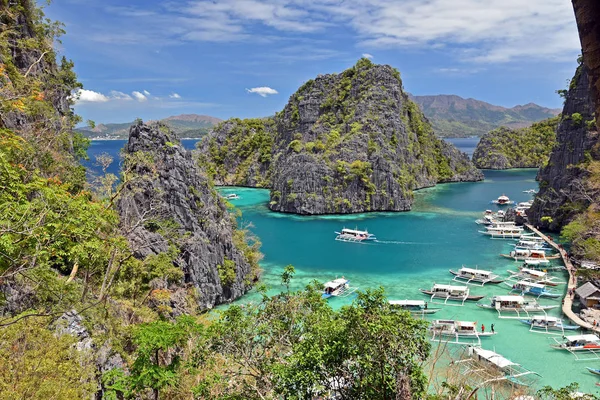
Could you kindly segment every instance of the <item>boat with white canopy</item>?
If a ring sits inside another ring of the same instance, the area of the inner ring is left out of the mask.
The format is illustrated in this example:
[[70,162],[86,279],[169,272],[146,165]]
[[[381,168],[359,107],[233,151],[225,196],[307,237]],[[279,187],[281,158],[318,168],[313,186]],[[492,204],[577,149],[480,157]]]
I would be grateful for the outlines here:
[[[556,343],[550,345],[553,349],[566,350],[575,356],[577,360],[593,360],[600,359],[600,338],[594,334],[583,334],[581,335],[575,335],[563,336],[560,340],[557,338],[553,338]],[[579,354],[589,354],[591,357],[584,358],[580,358]]]
[[468,286],[458,286],[439,284],[434,284],[430,290],[424,289],[420,289],[421,292],[426,295],[431,296],[431,302],[434,302],[434,299],[442,299],[445,305],[448,301],[459,301],[463,306],[465,301],[476,301],[480,300],[485,296],[478,296],[470,295]]
[[561,284],[566,284],[566,282],[558,280],[558,278],[549,275],[548,272],[531,268],[522,267],[518,272],[508,270],[507,272],[512,275],[509,279],[519,278],[521,279],[530,280],[535,283],[542,284],[548,286],[557,286]]
[[534,260],[538,260],[542,263],[549,263],[549,259],[556,259],[560,258],[560,255],[553,255],[547,256],[545,250],[523,249],[516,249],[507,254],[501,254],[501,256],[514,259],[516,261]]
[[345,297],[351,294],[357,290],[357,288],[353,288],[349,286],[349,280],[343,277],[324,283],[324,289],[322,295],[323,298],[327,299],[331,297]]
[[564,335],[564,330],[578,330],[580,327],[576,325],[571,325],[565,324],[561,318],[554,317],[546,315],[537,315],[525,320],[521,320],[519,321],[530,326],[530,332],[553,334],[560,334]]
[[480,338],[490,337],[496,334],[496,332],[478,332],[477,322],[469,321],[447,320],[440,319],[432,321],[429,331],[432,335],[432,340],[442,340],[442,338],[454,338],[454,341],[450,341],[447,343],[461,344],[460,339],[470,339],[479,341]]
[[493,200],[490,202],[499,206],[510,205],[512,205],[516,203],[510,199],[509,197],[503,194],[504,195],[499,196],[496,200]]
[[545,285],[532,282],[528,280],[520,280],[514,283],[509,282],[505,282],[506,285],[511,286],[512,284],[511,292],[521,293],[521,295],[528,295],[533,296],[538,298],[542,297],[555,299],[561,296],[560,294],[552,292],[551,290],[547,289]]
[[469,268],[463,266],[457,271],[450,269],[449,272],[456,277],[452,279],[456,281],[460,280],[468,284],[475,283],[483,285],[487,283],[498,284],[504,281],[504,279],[500,278],[499,275],[495,274],[491,271]]
[[373,241],[377,240],[374,234],[369,233],[367,230],[362,231],[360,230],[343,228],[340,232],[333,232],[337,235],[335,240],[340,241],[350,242],[354,242]]
[[[525,317],[529,317],[529,313],[546,313],[547,310],[553,309],[558,307],[558,305],[540,305],[536,300],[526,299],[522,296],[518,295],[501,295],[497,296],[493,296],[489,304],[478,303],[477,306],[485,309],[496,310],[498,313],[499,318],[510,319],[521,319]],[[509,317],[502,314],[511,314]]]

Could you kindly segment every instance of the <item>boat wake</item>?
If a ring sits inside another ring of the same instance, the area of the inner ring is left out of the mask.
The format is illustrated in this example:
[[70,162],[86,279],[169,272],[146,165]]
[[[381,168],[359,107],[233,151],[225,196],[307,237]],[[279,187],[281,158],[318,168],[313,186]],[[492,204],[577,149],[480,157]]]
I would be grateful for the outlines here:
[[434,243],[415,242],[399,241],[378,240],[376,240],[374,241],[374,243],[386,244],[390,244],[409,245],[433,245]]

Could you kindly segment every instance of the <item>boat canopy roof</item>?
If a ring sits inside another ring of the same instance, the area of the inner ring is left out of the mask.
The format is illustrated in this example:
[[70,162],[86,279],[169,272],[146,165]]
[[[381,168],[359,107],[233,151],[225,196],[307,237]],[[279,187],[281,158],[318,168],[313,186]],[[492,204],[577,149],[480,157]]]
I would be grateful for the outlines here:
[[404,306],[423,306],[425,305],[425,301],[421,300],[391,300],[390,299],[389,304],[393,305]]
[[355,234],[367,234],[369,233],[365,230],[366,231],[355,230],[344,228],[342,229],[342,233]]
[[344,278],[339,278],[325,283],[324,286],[326,288],[336,288],[345,284],[349,281],[348,280]]
[[476,326],[476,322],[470,321],[456,321],[456,324],[459,326],[465,326],[472,327]]
[[537,259],[526,259],[524,260],[525,264],[530,265],[538,265],[547,260],[543,259],[545,260]]
[[534,287],[542,289],[545,288],[545,285],[531,282],[529,281],[523,280],[521,280],[515,283],[518,285],[530,287]]
[[556,317],[544,315],[536,315],[538,316],[533,316],[532,315],[531,320],[540,321],[557,322],[561,319]]
[[493,299],[497,300],[495,301],[514,302],[523,303],[525,299],[521,296],[515,295],[501,295],[499,296],[494,296]]
[[592,342],[596,342],[600,341],[599,337],[593,334],[584,334],[582,335],[575,335],[565,336],[565,338],[569,341],[581,341]]
[[466,286],[459,286],[440,284],[434,284],[433,290],[439,289],[455,291],[465,291],[469,288]]
[[486,350],[481,348],[475,347],[473,349],[474,353],[499,367],[503,368],[514,365],[519,365],[496,353],[490,350]]
[[505,195],[502,195],[498,197],[498,200],[502,200],[506,201],[509,200],[509,197]]
[[459,269],[461,270],[459,271],[464,272],[481,275],[486,275],[486,276],[491,274],[491,271],[482,270],[464,267],[463,267]]
[[527,268],[523,268],[521,271],[524,273],[538,277],[544,277],[548,274],[545,272]]

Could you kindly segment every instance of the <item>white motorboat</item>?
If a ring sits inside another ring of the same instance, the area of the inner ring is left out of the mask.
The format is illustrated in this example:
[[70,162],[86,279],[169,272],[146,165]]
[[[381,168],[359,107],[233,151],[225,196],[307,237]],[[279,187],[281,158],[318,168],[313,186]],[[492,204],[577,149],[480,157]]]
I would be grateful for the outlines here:
[[444,300],[445,305],[449,301],[460,301],[463,305],[465,301],[476,301],[480,300],[485,296],[474,296],[469,294],[469,290],[468,286],[458,286],[438,284],[434,284],[431,290],[424,289],[420,289],[421,293],[431,296],[431,303],[436,299],[440,299]]
[[547,256],[545,250],[523,249],[516,249],[507,254],[502,254],[503,257],[510,258],[514,259],[516,261],[537,260],[541,263],[548,264],[550,259],[555,259],[560,258],[560,255],[553,255]]
[[544,315],[537,315],[525,320],[521,320],[519,321],[530,326],[530,331],[534,332],[553,333],[549,331],[559,332],[564,333],[565,330],[578,330],[580,326],[574,325],[569,325],[564,323],[562,319],[555,317]]
[[[467,350],[468,354],[471,358],[479,367],[475,365],[469,367],[464,373],[466,375],[481,375],[478,380],[479,382],[478,386],[480,387],[490,383],[501,382],[506,382],[507,384],[525,387],[533,385],[532,375],[539,376],[539,374],[527,369],[519,364],[515,363],[499,354],[493,351],[484,349],[479,346],[467,346]],[[487,368],[480,368],[481,364]],[[463,362],[468,360],[462,360],[458,362]],[[491,371],[496,371],[495,375]]]
[[491,203],[501,206],[508,205],[513,205],[515,202],[509,199],[509,197],[503,194],[504,195],[499,196],[496,200],[492,200]]
[[226,200],[236,200],[240,198],[237,194],[233,193],[232,193],[224,196],[222,197]]
[[349,287],[349,280],[343,277],[324,283],[324,289],[322,295],[323,298],[327,299],[331,297],[346,297],[358,289]]
[[540,298],[540,297],[549,298],[558,298],[562,295],[552,292],[551,290],[547,289],[545,285],[533,282],[529,280],[520,280],[514,283],[505,282],[508,286],[512,286],[511,292],[519,293],[522,295],[528,295]]
[[[563,336],[562,339],[554,338],[555,343],[550,345],[553,349],[565,350],[574,355],[579,360],[593,360],[600,359],[600,338],[594,334],[583,334],[581,335],[575,335]],[[580,353],[588,353],[593,356],[590,358],[578,358]]]
[[549,286],[557,286],[561,284],[567,284],[563,281],[556,281],[557,278],[549,276],[547,272],[530,268],[523,267],[517,272],[511,271],[507,271],[511,274],[511,278],[519,278],[532,281],[532,282],[541,284]]
[[336,236],[335,240],[340,241],[352,242],[375,241],[376,239],[375,235],[370,233],[366,230],[363,231],[344,228],[339,232],[335,231]]
[[468,321],[446,320],[439,319],[432,321],[429,331],[432,333],[432,339],[436,340],[442,337],[453,337],[458,341],[459,338],[469,338],[478,339],[482,337],[489,337],[494,335],[497,333],[491,331],[483,332],[478,332],[477,322]]

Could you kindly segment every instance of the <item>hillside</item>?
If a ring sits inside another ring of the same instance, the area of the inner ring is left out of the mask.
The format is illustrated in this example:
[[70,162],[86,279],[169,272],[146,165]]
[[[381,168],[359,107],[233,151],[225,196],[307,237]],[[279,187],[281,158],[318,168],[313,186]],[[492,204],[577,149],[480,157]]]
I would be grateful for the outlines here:
[[488,132],[501,126],[505,126],[509,128],[522,128],[530,125],[535,122],[554,117],[560,113],[560,109],[550,109],[531,103],[508,108],[491,104],[471,98],[467,99],[454,95],[411,96],[411,99],[419,105],[426,117],[430,120],[436,134],[442,137],[458,137],[481,136]]
[[413,190],[445,182],[482,180],[483,176],[474,167],[466,155],[458,151],[454,146],[436,138],[430,125],[419,109],[403,90],[399,72],[387,65],[375,65],[366,59],[361,59],[355,66],[339,74],[323,75],[307,82],[292,95],[284,109],[272,118],[249,120],[234,119],[221,124],[202,140],[200,147],[200,162],[209,170],[216,184],[271,187],[270,209],[277,211],[304,214],[355,213],[369,211],[404,211],[410,209],[413,201]]
[[513,129],[501,127],[487,133],[481,138],[473,154],[473,161],[477,168],[488,169],[531,168],[538,168],[546,164],[553,148],[556,143],[556,130],[559,118],[555,117],[535,124],[526,128]]
[[[192,114],[182,114],[175,116],[171,116],[159,121],[167,125],[175,134],[182,138],[199,138],[206,134],[210,128],[222,121],[221,119],[211,116]],[[135,124],[135,121],[124,123],[97,123],[94,128],[87,127],[83,127],[76,129],[86,137],[92,139],[127,139],[129,134],[129,129],[131,125]]]

